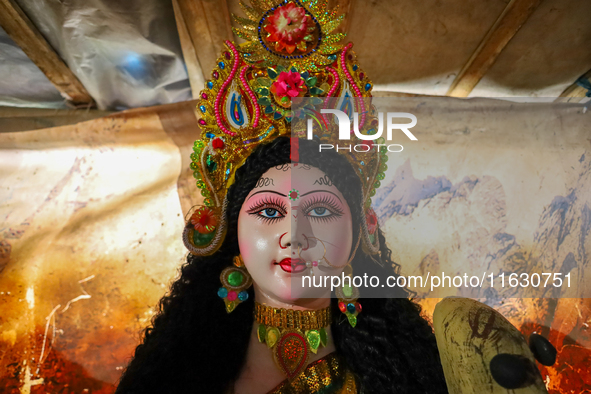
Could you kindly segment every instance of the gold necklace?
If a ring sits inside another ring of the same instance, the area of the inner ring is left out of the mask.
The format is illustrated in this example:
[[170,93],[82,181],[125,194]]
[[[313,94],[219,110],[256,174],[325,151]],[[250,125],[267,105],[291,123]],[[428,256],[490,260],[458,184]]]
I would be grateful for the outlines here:
[[267,344],[268,348],[272,349],[274,362],[290,381],[296,377],[305,370],[311,353],[316,354],[319,347],[328,345],[328,338],[326,329],[332,322],[331,306],[317,310],[295,310],[269,307],[255,302],[254,318],[259,324],[257,331],[257,335],[259,342]]

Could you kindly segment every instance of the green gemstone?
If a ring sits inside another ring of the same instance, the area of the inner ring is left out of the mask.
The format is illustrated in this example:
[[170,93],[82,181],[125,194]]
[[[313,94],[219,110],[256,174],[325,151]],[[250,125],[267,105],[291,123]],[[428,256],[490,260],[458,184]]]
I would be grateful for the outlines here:
[[266,342],[268,347],[271,348],[276,344],[279,339],[281,335],[278,329],[274,327],[269,327],[267,330]]
[[197,180],[201,180],[202,178],[202,177],[201,173],[197,170],[196,169],[193,173],[194,178],[199,179]]
[[312,87],[316,85],[317,81],[317,77],[311,77],[306,80],[306,84],[308,87]]
[[320,333],[320,341],[322,345],[323,346],[327,346],[328,341],[328,337],[325,328],[321,328]]
[[214,206],[214,202],[211,199],[207,198],[204,201],[204,205],[208,207],[212,207]]
[[271,99],[270,101],[269,97],[260,97],[257,102],[261,105],[268,106],[272,104]]
[[202,188],[204,189],[201,189],[201,195],[206,198],[210,197],[211,195],[210,191],[206,188]]
[[369,239],[372,245],[375,244],[375,234],[369,234]]
[[347,314],[348,320],[351,326],[354,327],[356,326],[357,322],[357,318],[356,316],[351,314]]
[[276,68],[275,67],[277,73],[286,72],[287,70],[284,66],[280,65],[277,65]]
[[202,234],[197,231],[193,231],[193,241],[196,246],[204,246],[209,244],[213,238],[215,234],[215,231],[212,232],[207,234]]
[[257,331],[257,336],[260,343],[261,343],[265,342],[266,336],[266,328],[264,324],[259,324]]
[[353,292],[353,290],[351,286],[346,284],[342,287],[343,294],[348,298],[352,296]]
[[295,66],[292,66],[290,70],[292,72],[298,72],[298,71]]
[[379,181],[384,180],[385,176],[386,175],[382,172],[380,172],[379,174],[378,172],[377,178]]
[[317,353],[316,352],[320,345],[321,340],[320,338],[320,334],[318,330],[310,330],[306,332],[306,338],[309,345],[313,353]]
[[285,104],[286,103],[288,103],[289,99],[287,96],[285,96],[281,98],[281,102]]
[[279,112],[275,112],[274,115],[274,119],[277,120],[282,118],[283,116],[283,114]]
[[370,192],[370,195],[369,196],[371,197],[375,196],[376,192],[376,191],[373,187]]
[[380,180],[378,180],[374,183],[373,187],[377,189],[378,188],[382,185],[381,184]]
[[272,83],[271,79],[264,77],[257,79],[258,84],[265,87],[268,87],[272,85]]
[[239,287],[242,283],[244,279],[244,277],[242,273],[238,271],[232,271],[228,276],[228,282],[231,286],[235,287]]
[[274,79],[278,76],[278,72],[274,69],[270,67],[267,68],[267,72],[268,76],[272,79]]
[[370,208],[371,206],[371,200],[372,199],[368,198],[365,203],[365,208]]
[[205,183],[201,180],[198,180],[196,183],[197,187],[200,189],[204,188],[205,187]]
[[385,172],[388,168],[388,166],[384,163],[382,163],[379,168],[380,173],[381,172]]
[[381,158],[382,162],[386,163],[389,159],[389,156],[387,154],[383,154]]
[[321,89],[317,87],[313,87],[311,88],[310,89],[310,93],[316,95],[320,95],[324,93],[324,90]]
[[210,173],[214,172],[217,168],[217,164],[211,155],[208,155],[206,160],[206,164],[207,168]]
[[379,137],[376,142],[379,144],[383,144],[385,143],[385,139],[383,137]]
[[270,92],[270,90],[266,87],[260,87],[262,88],[257,88],[256,91],[259,95],[264,96],[269,96]]
[[265,108],[264,112],[268,114],[273,113],[274,111],[274,110],[273,106],[270,105],[266,107]]
[[224,302],[225,302],[226,310],[227,313],[231,313],[236,307],[238,304],[238,302],[236,301],[229,301],[225,299]]

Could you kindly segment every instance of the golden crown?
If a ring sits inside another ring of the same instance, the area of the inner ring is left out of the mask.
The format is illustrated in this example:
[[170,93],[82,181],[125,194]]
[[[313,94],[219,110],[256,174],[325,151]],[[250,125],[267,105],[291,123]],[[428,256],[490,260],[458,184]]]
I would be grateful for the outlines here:
[[[369,144],[352,134],[350,141],[339,141],[335,128],[322,121],[319,111],[329,105],[329,98],[333,98],[333,104],[351,117],[355,111],[360,114],[359,127],[360,133],[373,134],[377,122],[375,112],[368,99],[354,99],[371,97],[372,83],[360,67],[350,44],[344,46],[338,43],[345,35],[334,32],[344,16],[337,16],[337,9],[328,11],[326,0],[251,0],[249,5],[241,0],[240,5],[248,19],[232,15],[240,27],[233,29],[237,36],[248,41],[240,45],[225,41],[226,49],[217,60],[217,65],[200,96],[198,107],[200,114],[201,138],[195,142],[191,166],[205,204],[193,214],[185,229],[183,240],[192,254],[207,255],[214,253],[222,243],[226,230],[226,195],[229,187],[233,184],[235,172],[257,146],[280,136],[296,136],[304,139],[306,134],[302,121],[293,127],[302,112],[316,114],[317,126],[325,124],[319,141],[323,143]],[[385,171],[386,153],[374,149],[375,154],[369,154],[365,151],[341,151],[357,171],[363,185],[365,208],[369,209],[372,197]],[[364,247],[375,254],[377,244],[370,225],[369,230],[364,226]]]

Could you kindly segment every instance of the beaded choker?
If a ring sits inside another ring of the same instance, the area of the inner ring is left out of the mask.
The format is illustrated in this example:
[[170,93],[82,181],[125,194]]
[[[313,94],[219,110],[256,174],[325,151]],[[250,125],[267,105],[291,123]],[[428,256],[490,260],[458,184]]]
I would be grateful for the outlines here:
[[332,320],[331,307],[322,309],[305,311],[271,307],[255,302],[254,318],[259,323],[257,334],[259,342],[264,343],[273,351],[273,359],[278,368],[291,380],[305,370],[310,356],[310,352],[316,354],[319,347],[327,345],[328,341],[327,333],[325,328],[331,324]]

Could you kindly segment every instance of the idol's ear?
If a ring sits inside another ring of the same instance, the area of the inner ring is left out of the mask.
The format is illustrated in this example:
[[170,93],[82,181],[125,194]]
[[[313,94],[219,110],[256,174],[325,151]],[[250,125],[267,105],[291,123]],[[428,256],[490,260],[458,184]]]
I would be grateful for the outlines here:
[[[477,394],[524,393],[532,394],[547,393],[543,379],[536,365],[536,359],[522,334],[506,319],[497,311],[480,302],[468,298],[450,297],[443,300],[436,306],[433,318],[435,334],[449,394]],[[532,344],[532,349],[542,348],[543,353],[552,353],[553,347],[545,340],[540,340],[536,337]]]

